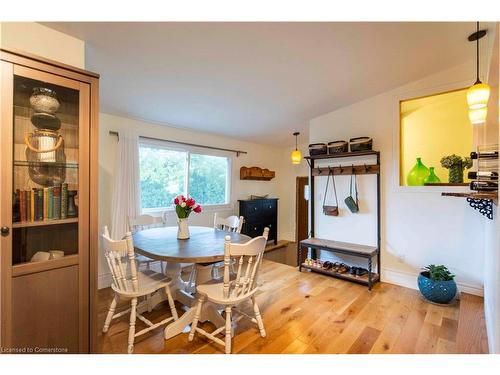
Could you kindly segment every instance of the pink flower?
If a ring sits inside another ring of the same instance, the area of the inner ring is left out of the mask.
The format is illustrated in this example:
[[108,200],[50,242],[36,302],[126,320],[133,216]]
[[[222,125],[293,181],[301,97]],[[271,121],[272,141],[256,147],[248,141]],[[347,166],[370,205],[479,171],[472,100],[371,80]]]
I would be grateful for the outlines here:
[[194,206],[196,202],[195,201],[193,198],[188,198],[190,199],[187,199],[186,203],[188,208],[190,208]]
[[176,197],[174,200],[174,204],[177,205],[179,204],[179,199]]
[[192,210],[196,213],[200,213],[202,212],[202,208],[199,204],[198,206],[197,206]]

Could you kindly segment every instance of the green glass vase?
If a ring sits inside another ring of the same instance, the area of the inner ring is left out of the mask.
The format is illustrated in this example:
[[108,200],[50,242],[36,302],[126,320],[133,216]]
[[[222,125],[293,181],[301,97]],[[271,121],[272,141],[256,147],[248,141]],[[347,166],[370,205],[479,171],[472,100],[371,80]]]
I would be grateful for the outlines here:
[[420,186],[424,185],[425,178],[426,179],[429,175],[429,169],[422,163],[421,158],[416,158],[417,162],[415,165],[410,171],[407,177],[407,185],[410,186]]
[[441,181],[437,175],[435,173],[434,167],[429,167],[429,175],[424,179],[424,183],[429,184],[436,183],[440,183]]

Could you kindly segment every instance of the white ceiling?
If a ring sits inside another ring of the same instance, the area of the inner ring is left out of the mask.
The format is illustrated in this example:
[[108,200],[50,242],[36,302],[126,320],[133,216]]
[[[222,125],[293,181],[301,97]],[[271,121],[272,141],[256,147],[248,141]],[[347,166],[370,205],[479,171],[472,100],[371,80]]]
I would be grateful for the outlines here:
[[86,41],[86,67],[101,74],[101,107],[103,112],[126,116],[258,142],[284,145],[293,143],[292,131],[307,132],[307,123],[309,119],[474,58],[474,45],[467,42],[467,36],[475,30],[475,23],[438,23],[43,23],[48,26]]

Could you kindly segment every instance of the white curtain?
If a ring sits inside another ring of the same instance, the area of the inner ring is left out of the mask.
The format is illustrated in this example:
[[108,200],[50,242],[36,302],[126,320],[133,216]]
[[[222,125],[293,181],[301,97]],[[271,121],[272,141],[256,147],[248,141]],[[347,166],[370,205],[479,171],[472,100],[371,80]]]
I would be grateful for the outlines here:
[[140,213],[139,165],[139,151],[138,136],[133,130],[119,131],[118,151],[117,149],[115,165],[114,191],[112,203],[112,224],[111,237],[114,239],[121,239],[128,230],[128,217],[137,217]]

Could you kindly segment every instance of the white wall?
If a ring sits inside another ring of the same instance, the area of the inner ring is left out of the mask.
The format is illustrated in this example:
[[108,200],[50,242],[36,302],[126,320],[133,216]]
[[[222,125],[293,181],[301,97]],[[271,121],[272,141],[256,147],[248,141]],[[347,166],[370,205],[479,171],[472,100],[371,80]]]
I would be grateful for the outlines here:
[[[278,239],[294,240],[295,212],[295,170],[290,161],[288,149],[279,148],[236,140],[214,135],[186,130],[102,113],[100,117],[99,158],[100,177],[99,206],[99,226],[110,225],[116,150],[118,145],[116,136],[109,135],[109,131],[115,131],[119,132],[124,129],[136,129],[139,135],[175,141],[195,143],[217,147],[242,150],[249,153],[238,156],[234,155],[232,159],[231,200],[231,208],[222,210],[215,210],[207,209],[199,215],[190,215],[190,224],[195,225],[212,226],[214,212],[218,212],[222,215],[227,216],[238,213],[238,199],[246,199],[253,195],[266,195],[280,198],[278,205]],[[276,171],[276,178],[270,181],[243,181],[239,179],[239,170],[241,166],[256,166],[263,167]],[[109,285],[109,272],[101,253],[101,258],[99,262],[99,286],[103,287]],[[169,215],[170,224],[175,225],[175,212]]]
[[[374,140],[374,149],[381,151],[382,268],[382,280],[416,289],[416,277],[420,268],[432,263],[445,264],[457,275],[457,281],[462,290],[481,295],[483,291],[484,233],[484,218],[470,207],[463,198],[441,197],[439,189],[420,187],[399,187],[398,153],[399,147],[397,133],[399,122],[398,99],[420,90],[435,89],[462,82],[474,82],[474,67],[472,62],[448,70],[316,118],[310,121],[310,142],[325,142],[357,136],[371,136]],[[344,210],[345,215],[337,218],[325,217],[321,212],[323,188],[321,180],[315,194],[316,206],[317,235],[358,243],[371,244],[377,243],[374,234],[375,196],[369,189],[369,182],[360,179],[362,214],[353,215]],[[346,196],[347,178],[339,182],[341,207],[345,207],[342,201]]]
[[80,68],[84,68],[85,64],[85,42],[81,40],[57,31],[40,24],[32,22],[0,22],[1,33],[0,46],[7,48],[14,48],[14,49],[35,54],[42,57]]
[[[498,211],[496,206],[494,206],[494,220],[484,219],[485,223],[485,251],[484,284],[484,301],[485,317],[488,337],[488,341],[490,353],[500,353],[500,247],[499,228],[500,222],[497,217]],[[493,48],[489,75],[491,88],[492,90],[488,107],[487,130],[485,137],[485,143],[500,143],[499,136],[499,92],[499,77],[500,73],[499,58],[500,42],[498,26],[497,25],[495,43]]]

